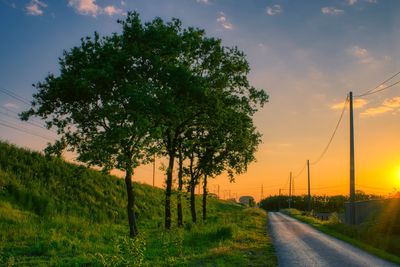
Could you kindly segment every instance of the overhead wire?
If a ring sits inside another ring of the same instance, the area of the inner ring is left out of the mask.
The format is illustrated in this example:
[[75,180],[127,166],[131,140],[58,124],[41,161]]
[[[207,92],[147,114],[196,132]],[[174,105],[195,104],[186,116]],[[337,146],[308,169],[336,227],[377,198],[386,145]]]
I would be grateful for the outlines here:
[[400,83],[400,80],[387,86],[379,89],[375,91],[372,91],[368,93],[365,93],[360,95],[354,96],[358,98],[370,95],[381,92],[382,91],[386,90]]
[[[367,96],[381,92],[390,88],[396,85],[400,84],[400,80],[388,85],[384,87],[381,87],[391,80],[397,76],[400,75],[400,71],[393,75],[383,81],[378,85],[373,88],[368,90],[363,93],[353,96],[356,98]],[[341,114],[333,132],[327,144],[321,154],[315,161],[309,163],[312,165],[319,163],[327,152],[335,136],[343,117],[349,99],[348,95],[345,100]],[[306,163],[299,172],[299,173],[292,177],[294,178],[300,176],[304,170],[306,166]],[[314,188],[314,189],[318,189],[319,188]]]
[[20,102],[30,106],[31,105],[30,101],[23,97],[3,87],[0,87],[0,92],[2,92],[2,93],[7,95],[15,99],[16,100],[20,101]]
[[[47,128],[42,125],[38,124],[34,122],[28,121],[24,121],[23,122],[28,124],[32,126],[33,126],[42,130],[45,130],[50,131],[56,133],[56,131],[52,130]],[[15,117],[0,110],[0,114],[8,117],[14,119],[18,120],[19,119]],[[18,121],[21,122],[22,122],[22,121]]]
[[307,166],[307,163],[305,163],[302,168],[296,175],[292,176],[292,178],[296,178],[300,176],[303,172],[304,171],[306,166]]
[[309,163],[312,165],[314,165],[318,163],[324,156],[328,150],[335,136],[341,122],[348,102],[349,101],[349,97],[347,96],[343,106],[341,114],[339,118],[332,134],[328,142],[320,156],[314,161]]
[[13,129],[17,131],[31,135],[42,138],[43,139],[50,141],[54,141],[54,139],[45,136],[40,134],[29,131],[20,127],[14,126],[16,125],[9,124],[9,122],[1,120],[0,121],[0,125],[5,127]]
[[361,97],[373,94],[387,89],[399,83],[400,83],[400,81],[396,82],[396,83],[391,85],[384,88],[378,89],[380,90],[374,91],[386,83],[394,78],[400,74],[400,71],[398,72],[386,79],[378,85],[371,89],[366,91],[366,92],[360,94],[353,97]]

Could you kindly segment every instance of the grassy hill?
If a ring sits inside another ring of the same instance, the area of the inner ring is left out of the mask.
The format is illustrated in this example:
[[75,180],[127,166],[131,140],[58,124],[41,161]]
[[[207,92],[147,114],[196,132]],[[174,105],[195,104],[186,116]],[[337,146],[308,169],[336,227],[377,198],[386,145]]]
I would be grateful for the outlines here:
[[60,159],[49,159],[38,153],[22,149],[0,141],[0,265],[17,266],[182,266],[276,266],[276,258],[265,227],[265,213],[257,209],[244,208],[238,205],[213,199],[209,200],[209,220],[193,225],[190,221],[189,210],[185,202],[184,210],[185,228],[168,231],[163,230],[164,191],[147,185],[135,183],[134,188],[137,198],[136,211],[140,233],[139,237],[133,240],[128,238],[125,185],[123,180],[94,170],[64,162]]

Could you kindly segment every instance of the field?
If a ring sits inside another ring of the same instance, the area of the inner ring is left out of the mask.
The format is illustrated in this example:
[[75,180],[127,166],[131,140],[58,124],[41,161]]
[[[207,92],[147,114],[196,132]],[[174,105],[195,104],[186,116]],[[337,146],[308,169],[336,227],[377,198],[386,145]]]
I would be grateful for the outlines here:
[[164,193],[162,189],[154,188],[147,185],[135,183],[134,188],[137,199],[136,211],[140,235],[134,239],[128,239],[127,217],[125,213],[126,199],[125,183],[120,179],[94,170],[64,162],[59,159],[49,159],[38,153],[21,149],[0,141],[0,265],[14,266],[277,266],[276,257],[266,229],[266,215],[264,211],[254,208],[246,208],[239,205],[210,198],[208,202],[209,217],[206,222],[191,224],[186,200],[184,203],[184,216],[185,224],[183,228],[174,227],[169,231],[163,230]]

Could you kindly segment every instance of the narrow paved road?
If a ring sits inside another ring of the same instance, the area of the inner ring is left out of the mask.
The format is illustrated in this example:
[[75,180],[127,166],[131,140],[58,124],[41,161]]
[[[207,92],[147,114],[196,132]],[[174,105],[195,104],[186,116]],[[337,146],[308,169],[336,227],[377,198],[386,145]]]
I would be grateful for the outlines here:
[[320,232],[308,225],[281,213],[275,212],[269,212],[269,225],[272,238],[274,244],[277,252],[279,266],[335,266],[346,267],[355,266],[372,267],[397,266],[397,265],[387,262],[363,251],[349,244]]

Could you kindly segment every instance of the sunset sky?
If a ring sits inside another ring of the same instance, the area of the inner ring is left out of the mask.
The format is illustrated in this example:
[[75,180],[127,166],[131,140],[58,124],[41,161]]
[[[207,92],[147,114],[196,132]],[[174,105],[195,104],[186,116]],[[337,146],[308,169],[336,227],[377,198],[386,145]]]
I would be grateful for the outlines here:
[[[265,89],[271,101],[255,115],[256,125],[264,137],[257,153],[257,162],[250,166],[247,174],[237,177],[235,184],[229,184],[225,175],[210,181],[209,191],[214,192],[219,184],[221,197],[236,196],[251,195],[259,200],[263,186],[263,195],[277,194],[280,188],[287,190],[290,170],[295,177],[295,194],[306,193],[307,170],[298,175],[308,158],[312,163],[318,159],[328,142],[340,116],[343,104],[349,91],[357,95],[374,88],[388,78],[400,71],[400,1],[396,0],[291,0],[262,1],[258,0],[136,0],[115,1],[111,0],[0,0],[0,138],[23,147],[42,151],[48,141],[42,137],[53,139],[55,134],[30,124],[19,122],[11,117],[29,107],[25,102],[30,101],[35,91],[31,84],[41,80],[49,73],[58,73],[58,59],[64,50],[79,44],[80,38],[98,31],[102,36],[121,30],[115,20],[124,17],[127,11],[135,10],[140,13],[143,20],[148,21],[158,16],[166,20],[176,17],[181,19],[185,26],[193,26],[205,29],[208,36],[221,38],[225,46],[236,46],[246,54],[251,67],[249,79],[254,86]],[[355,124],[356,189],[370,193],[387,194],[400,187],[400,84],[378,93],[355,100]],[[318,163],[311,166],[311,193],[322,194],[348,194],[349,180],[349,113],[347,109],[328,151]],[[136,173],[136,180],[147,183],[152,182],[152,166],[142,166]],[[163,174],[157,163],[156,186],[162,186],[164,181]],[[23,98],[18,100],[4,92],[10,91]],[[386,84],[390,85],[400,80],[399,74]],[[30,133],[21,132],[6,126],[11,126]]]

